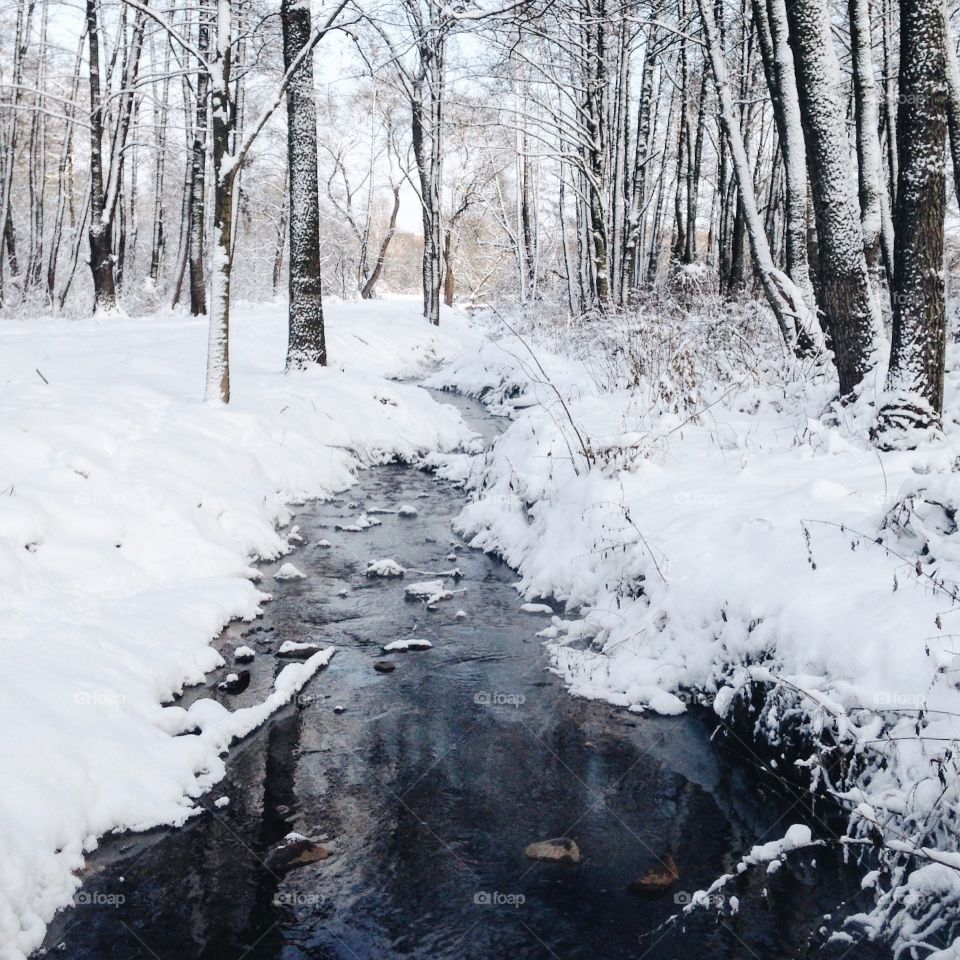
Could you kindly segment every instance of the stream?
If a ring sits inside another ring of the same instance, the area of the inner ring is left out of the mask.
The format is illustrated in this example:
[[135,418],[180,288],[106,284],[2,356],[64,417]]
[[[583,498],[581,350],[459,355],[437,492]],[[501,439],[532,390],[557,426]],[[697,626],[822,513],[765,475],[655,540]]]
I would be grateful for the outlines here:
[[[200,801],[206,811],[183,827],[110,837],[91,855],[78,905],[57,915],[43,949],[57,956],[119,960],[217,960],[417,958],[655,958],[842,958],[849,945],[823,947],[817,932],[826,914],[857,891],[856,873],[826,850],[793,859],[772,876],[752,871],[730,890],[741,901],[738,915],[701,910],[681,924],[663,925],[691,895],[728,870],[752,844],[782,837],[788,826],[811,816],[801,795],[777,790],[749,765],[716,746],[703,716],[643,716],[569,696],[551,672],[537,632],[549,624],[549,615],[521,612],[513,571],[497,559],[467,548],[450,530],[463,502],[463,491],[411,466],[394,464],[363,471],[356,486],[331,501],[306,504],[296,518],[306,542],[290,558],[307,578],[279,583],[269,578],[280,563],[264,565],[265,585],[275,598],[255,624],[231,624],[217,644],[225,652],[242,643],[257,649],[248,690],[234,696],[216,690],[228,666],[180,701],[214,695],[234,708],[262,700],[285,661],[273,656],[282,641],[314,639],[338,649],[329,667],[314,678],[298,698],[230,752],[227,778]],[[317,840],[331,855],[286,871],[265,865],[270,850],[292,830]],[[404,586],[455,566],[464,574],[435,611],[404,598]],[[554,837],[573,837],[583,855],[578,864],[535,861],[524,855],[526,845]],[[679,877],[661,896],[638,895],[630,885],[670,856]],[[381,525],[358,532],[336,530],[369,508],[414,505],[416,517],[380,514]],[[440,394],[489,438],[500,423],[463,398]],[[391,557],[410,570],[405,578],[367,578],[367,562]],[[383,643],[414,636],[431,640],[432,649],[383,654]],[[883,955],[859,944],[849,954],[859,959]],[[390,674],[374,670],[385,659],[396,665]]]

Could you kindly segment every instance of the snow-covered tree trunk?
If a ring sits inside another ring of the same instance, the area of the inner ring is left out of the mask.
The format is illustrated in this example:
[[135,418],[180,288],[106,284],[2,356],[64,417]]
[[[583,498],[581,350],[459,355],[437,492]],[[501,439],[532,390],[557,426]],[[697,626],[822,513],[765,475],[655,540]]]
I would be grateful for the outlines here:
[[104,191],[103,154],[104,115],[101,91],[100,64],[100,32],[96,0],[86,0],[90,110],[90,220],[88,234],[90,262],[94,288],[94,311],[110,312],[116,309],[117,304],[114,277],[112,218],[108,216]]
[[945,48],[946,52],[947,106],[948,127],[953,173],[955,197],[960,205],[960,68],[948,22]]
[[816,219],[821,264],[826,266],[818,279],[827,329],[831,336],[841,396],[850,396],[876,363],[883,336],[878,306],[871,286],[863,243],[858,203],[851,174],[851,155],[846,132],[842,85],[832,39],[826,0],[791,0],[786,5],[806,147],[807,163]]
[[898,69],[894,49],[894,12],[897,0],[882,0],[882,39],[884,82],[883,120],[885,133],[887,162],[887,186],[891,207],[896,205],[896,185],[898,174],[897,139],[896,135],[897,101],[897,73]]
[[233,249],[232,238],[234,187],[237,169],[236,157],[231,154],[231,135],[235,120],[235,108],[231,89],[233,18],[232,0],[217,0],[217,36],[214,59],[211,66],[215,72],[211,79],[211,104],[214,193],[213,230],[208,347],[205,396],[208,401],[228,403],[230,398],[229,345],[230,295]]
[[[63,227],[70,196],[70,188],[67,177],[74,142],[75,108],[69,111],[58,163],[57,178],[57,201],[51,233],[51,239],[46,268],[46,280],[47,300],[51,305],[55,303],[57,268],[60,248],[63,236]],[[86,41],[85,32],[79,41],[71,84],[71,101],[76,104],[79,90],[83,50]]]
[[[316,105],[312,55],[307,55],[292,76],[286,90],[289,203],[289,289],[287,367],[302,367],[310,363],[326,364],[326,354],[322,304],[319,241],[319,209]],[[285,70],[289,69],[312,36],[311,14],[308,0],[282,0],[281,10]]]
[[[639,268],[640,247],[645,203],[647,198],[648,168],[655,60],[654,49],[657,34],[655,25],[651,24],[645,45],[637,114],[637,128],[635,142],[627,224],[624,243],[625,277],[625,301],[633,298],[640,273]],[[651,19],[655,18],[659,0],[655,0],[651,10]]]
[[914,446],[923,433],[939,426],[943,406],[944,364],[946,342],[945,281],[943,268],[945,204],[945,142],[947,127],[947,89],[946,22],[943,0],[901,0],[901,42],[900,97],[909,108],[900,110],[898,120],[899,179],[897,193],[893,339],[886,389],[876,426],[880,442],[885,447]]
[[582,112],[587,128],[587,140],[584,151],[589,194],[589,229],[595,304],[602,307],[608,303],[610,294],[609,271],[609,243],[605,200],[606,176],[604,159],[607,139],[605,97],[608,86],[606,55],[606,36],[603,0],[596,6],[593,0],[586,0],[583,21],[583,39],[586,74],[583,78],[585,94]]
[[752,173],[730,91],[725,63],[713,11],[707,5],[709,0],[698,1],[720,112],[720,122],[729,148],[743,212],[744,228],[749,242],[753,266],[788,346],[800,356],[817,355],[823,348],[823,340],[813,312],[804,301],[802,293],[788,276],[775,267],[757,206]]
[[11,210],[13,177],[17,153],[19,107],[22,97],[23,64],[26,58],[34,8],[34,0],[18,0],[17,15],[14,42],[14,60],[11,75],[11,84],[9,116],[3,138],[4,142],[3,173],[0,182],[0,303],[3,303],[3,251],[5,246],[10,260],[11,273],[15,276],[19,273],[19,265],[17,260],[15,236]]
[[864,248],[868,267],[877,275],[882,255],[886,271],[892,271],[892,240],[889,204],[883,180],[881,145],[879,135],[880,122],[875,71],[873,62],[870,0],[848,0],[854,96],[856,105],[856,134],[860,209]]
[[[196,82],[195,118],[191,151],[191,162],[188,240],[188,258],[190,309],[192,316],[204,315],[207,311],[207,295],[205,269],[206,193],[207,142],[210,84],[210,78],[205,66],[201,66]],[[210,36],[211,28],[209,6],[211,0],[200,0],[198,15],[198,32],[197,49],[201,56],[207,57],[210,51]]]
[[171,47],[169,43],[165,43],[164,78],[162,83],[160,101],[154,105],[154,120],[156,125],[154,145],[155,149],[154,196],[149,277],[151,285],[156,288],[159,282],[166,244],[164,189],[167,149],[167,129],[169,106]]
[[789,43],[789,31],[784,0],[767,0],[772,51],[772,74],[776,91],[774,102],[774,114],[779,123],[780,147],[785,173],[785,244],[787,272],[812,309],[816,309],[807,253],[807,214],[808,198],[806,156],[793,56]]

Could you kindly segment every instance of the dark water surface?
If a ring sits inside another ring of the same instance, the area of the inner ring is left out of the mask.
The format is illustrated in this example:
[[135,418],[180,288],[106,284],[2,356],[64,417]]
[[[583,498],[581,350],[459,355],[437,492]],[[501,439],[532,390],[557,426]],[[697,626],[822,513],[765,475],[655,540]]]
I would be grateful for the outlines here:
[[[93,857],[79,903],[52,924],[45,949],[70,958],[209,960],[420,958],[745,958],[842,957],[845,948],[819,949],[815,934],[823,916],[857,888],[853,874],[824,852],[784,867],[774,876],[750,876],[734,891],[742,905],[737,917],[700,914],[681,926],[661,927],[687,893],[706,886],[755,842],[778,838],[805,814],[796,796],[768,794],[749,767],[718,752],[702,719],[638,717],[606,705],[570,698],[551,674],[537,633],[549,618],[520,612],[514,573],[503,564],[456,541],[449,525],[463,503],[460,491],[409,466],[371,468],[346,496],[306,507],[297,518],[307,542],[290,559],[309,576],[303,581],[265,584],[276,597],[258,623],[232,626],[223,637],[224,651],[244,641],[258,650],[249,690],[239,696],[215,695],[238,707],[261,699],[284,662],[272,656],[282,640],[314,639],[338,648],[331,665],[306,687],[301,698],[232,750],[228,778],[202,801],[208,811],[183,828],[108,839]],[[408,573],[406,580],[366,579],[367,561],[387,557],[424,572],[460,567],[462,592],[433,611],[404,599],[403,584],[428,577]],[[269,848],[293,829],[318,840],[334,855],[284,873],[264,865]],[[627,888],[668,853],[675,859],[681,878],[663,898],[642,899]],[[584,855],[578,866],[533,862],[522,853],[528,843],[556,836],[573,837]],[[334,530],[366,508],[404,504],[417,507],[416,518],[382,515],[382,525],[357,534]],[[396,671],[382,676],[373,669],[384,643],[412,635],[432,640],[432,650],[388,655]],[[453,400],[475,419],[478,406]],[[849,957],[876,956],[860,945]],[[230,797],[229,807],[213,807],[218,796]]]

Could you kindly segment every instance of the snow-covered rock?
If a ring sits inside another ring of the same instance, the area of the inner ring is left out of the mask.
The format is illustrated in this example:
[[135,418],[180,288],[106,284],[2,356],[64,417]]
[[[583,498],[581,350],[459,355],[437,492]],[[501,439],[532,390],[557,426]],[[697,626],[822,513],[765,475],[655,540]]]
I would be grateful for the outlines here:
[[318,643],[311,641],[301,642],[289,640],[283,642],[277,651],[277,656],[282,657],[297,658],[309,656],[321,649]]
[[391,642],[383,646],[384,652],[389,652],[415,650],[424,650],[432,648],[433,644],[428,640],[420,638],[411,638],[407,639],[399,639]]
[[405,587],[405,595],[407,599],[425,601],[428,605],[435,604],[439,601],[449,599],[454,596],[452,591],[446,588],[442,579],[434,579],[436,580],[424,581],[410,584]]
[[305,578],[305,574],[291,562],[285,562],[274,574],[274,579],[282,581],[301,579]]
[[394,577],[404,577],[406,570],[398,563],[392,559],[386,558],[369,562],[366,571],[366,576],[371,577],[391,578]]

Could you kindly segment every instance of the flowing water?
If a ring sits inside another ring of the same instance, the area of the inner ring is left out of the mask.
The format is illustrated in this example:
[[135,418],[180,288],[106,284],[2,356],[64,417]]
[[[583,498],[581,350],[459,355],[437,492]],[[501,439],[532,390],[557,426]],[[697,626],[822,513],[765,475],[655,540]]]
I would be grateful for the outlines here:
[[[234,624],[221,639],[225,652],[242,641],[258,649],[249,689],[236,696],[211,691],[234,707],[260,700],[284,662],[272,655],[282,641],[313,638],[338,648],[330,667],[312,680],[298,699],[231,752],[227,779],[202,801],[206,812],[182,828],[109,838],[93,856],[78,904],[54,920],[44,949],[70,958],[253,960],[272,958],[635,958],[783,958],[844,955],[844,948],[818,949],[819,918],[856,889],[854,875],[824,850],[785,866],[773,876],[748,874],[732,891],[742,904],[736,917],[707,910],[680,924],[662,926],[690,895],[732,866],[753,843],[777,838],[807,814],[800,795],[772,790],[743,760],[721,753],[702,717],[637,717],[608,705],[571,698],[552,674],[537,632],[549,617],[521,612],[512,570],[494,558],[468,549],[450,532],[463,492],[407,465],[386,465],[366,471],[355,488],[332,501],[307,505],[296,517],[307,543],[290,558],[308,577],[269,585],[276,598],[256,624]],[[404,599],[404,583],[430,578],[409,572],[405,580],[366,578],[367,561],[392,557],[411,571],[462,570],[457,595],[432,609]],[[272,846],[293,829],[319,841],[332,856],[285,872],[264,863]],[[523,854],[528,843],[561,836],[574,838],[583,855],[577,865],[532,861]],[[680,877],[663,896],[639,896],[628,888],[669,854]],[[417,517],[381,514],[382,525],[360,532],[337,531],[364,508],[415,505]],[[383,655],[382,644],[412,635],[433,641],[430,650]],[[475,403],[445,397],[488,434],[497,426]],[[387,658],[395,671],[381,675],[373,666]],[[877,956],[858,946],[850,956]],[[212,695],[205,687],[184,698]]]

